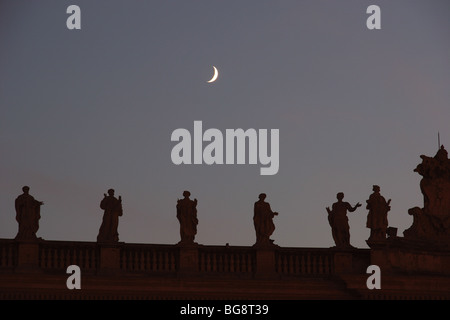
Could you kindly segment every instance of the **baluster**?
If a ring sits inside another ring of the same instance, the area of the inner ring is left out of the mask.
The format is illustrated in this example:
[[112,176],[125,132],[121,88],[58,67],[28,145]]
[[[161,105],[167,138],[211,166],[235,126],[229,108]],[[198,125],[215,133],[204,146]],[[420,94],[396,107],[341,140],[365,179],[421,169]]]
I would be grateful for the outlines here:
[[159,251],[157,251],[155,252],[156,256],[156,267],[157,271],[160,271],[161,269],[161,252]]
[[90,267],[91,269],[95,269],[97,268],[96,261],[96,252],[94,248],[90,248]]
[[9,247],[11,246],[6,245],[2,247],[0,247],[0,266],[4,266],[7,267],[9,263],[8,259],[7,258],[9,251]]
[[295,274],[295,256],[296,255],[292,254],[290,256],[289,263],[290,261],[289,268],[290,269],[289,272],[291,274]]
[[217,271],[219,272],[223,272],[224,270],[224,263],[223,254],[221,253],[217,253]]
[[64,268],[68,268],[66,267],[71,264],[70,263],[68,264],[67,257],[67,253],[70,248],[66,247],[67,248],[61,248],[63,249],[62,251],[61,262]]
[[236,253],[235,256],[235,271],[238,272],[242,272],[241,263],[241,253]]
[[51,247],[47,250],[49,250],[49,266],[50,268],[54,268],[54,248]]
[[293,255],[289,253],[290,254],[286,255],[286,273],[288,274],[292,274],[293,272]]
[[135,260],[135,253],[134,248],[130,248],[129,255],[129,269],[130,271],[134,271],[135,270],[135,266],[134,262],[135,264],[134,258]]
[[47,262],[46,255],[46,249],[41,247],[40,253],[41,257],[41,264],[41,268],[45,268],[46,266],[46,260]]
[[140,269],[141,271],[145,271],[146,269],[146,251],[144,248],[140,250]]
[[318,255],[320,256],[316,256],[316,258],[317,268],[316,266],[317,272],[318,274],[322,274],[322,255]]
[[6,264],[6,266],[13,266],[14,254],[14,247],[12,245],[8,245],[4,253],[5,260]]
[[250,271],[249,264],[248,254],[243,254],[242,259],[242,265],[245,272],[246,272]]
[[155,271],[155,264],[156,264],[155,260],[156,260],[155,256],[155,252],[153,248],[151,248],[148,252],[148,267],[150,271]]
[[324,270],[324,262],[322,254],[319,258],[319,264],[320,268],[319,271],[320,269],[319,273],[321,274],[324,274],[325,273]]
[[159,253],[159,257],[160,261],[159,266],[159,271],[164,271],[164,266],[165,268],[164,263],[165,265],[164,256],[164,251],[161,251],[160,249]]
[[[167,271],[171,271],[174,270],[173,267],[173,252],[172,250],[168,250],[167,253],[167,267],[168,265]],[[199,253],[198,254],[199,256]]]
[[122,268],[127,271],[128,271],[128,264],[129,252],[128,248],[124,248],[123,253],[122,264]]
[[313,253],[313,274],[319,274],[319,260],[320,256],[316,255],[318,254]]
[[216,251],[215,256],[215,270],[216,272],[220,272],[221,267],[220,263],[220,259],[221,257],[220,253],[217,253]]
[[142,264],[143,262],[142,249],[136,249],[136,270],[141,271],[143,270]]
[[229,272],[228,261],[228,256],[227,252],[223,253],[222,254],[222,272]]
[[71,264],[72,264],[80,266],[79,261],[79,254],[80,256],[79,249],[75,246],[71,248],[72,253],[71,262],[70,260]]
[[211,252],[209,253],[210,257],[210,271],[214,271],[215,269],[215,257],[214,252]]
[[52,267],[56,268],[59,268],[60,266],[60,259],[59,254],[59,250],[56,246],[52,249],[54,249],[54,266]]
[[59,257],[57,260],[59,259],[58,263],[61,265],[57,266],[61,268],[66,268],[70,265],[75,264],[70,258],[70,251],[73,249],[70,247],[61,247],[63,248],[55,249],[59,251]]
[[162,263],[162,271],[166,271],[167,269],[167,253],[165,250],[161,252],[162,260],[163,260]]
[[331,273],[330,270],[331,269],[330,264],[330,257],[331,256],[327,255],[325,261],[325,269],[327,274]]
[[84,247],[83,252],[84,250],[84,267],[87,271],[89,269],[90,257],[89,253],[90,254],[89,250],[90,251],[88,247]]
[[291,274],[291,261],[292,255],[289,253],[288,252],[285,256],[285,273],[287,274]]
[[148,261],[148,251],[146,247],[145,249],[141,250],[141,268],[143,271],[147,271]]
[[230,259],[229,263],[230,267],[230,272],[234,272],[233,273],[235,272],[235,267],[234,262],[235,264],[234,254],[232,253],[230,253]]
[[85,255],[85,248],[81,247],[80,250],[80,256],[79,267],[80,265],[82,269],[83,268],[85,267],[85,260],[86,262]]
[[206,271],[208,271],[208,272],[212,270],[211,263],[211,254],[210,252],[206,252]]
[[76,246],[75,248],[74,246],[70,248],[69,253],[69,262],[70,264],[74,264],[77,265],[77,253]]
[[162,263],[162,269],[160,270],[165,271],[167,270],[167,253],[164,249],[164,251],[161,251]]
[[151,271],[152,268],[151,263],[151,250],[147,249],[146,251],[145,249],[145,271]]
[[8,246],[0,246],[0,266],[7,266],[7,260],[5,259],[7,250],[8,248]]
[[294,275],[298,274],[298,263],[299,259],[298,254],[294,254],[292,258],[293,258],[293,267],[292,272]]
[[309,274],[310,274],[311,267],[310,263],[311,265],[310,259],[310,255],[311,254],[307,253],[306,258],[306,273]]
[[210,252],[210,271],[215,271],[215,253],[211,251]]
[[211,267],[212,267],[211,271],[214,271],[212,272],[216,271],[216,256],[215,252],[211,252]]
[[8,258],[10,246],[6,245],[2,247],[0,247],[0,266],[5,266],[5,267],[9,266],[9,260]]
[[300,274],[304,274],[305,270],[304,269],[305,262],[304,260],[304,256],[302,253],[301,256],[300,254],[298,258],[299,260],[299,272]]
[[158,270],[158,265],[159,261],[158,260],[158,253],[155,248],[152,252],[153,252],[153,270],[156,271]]
[[128,269],[129,271],[133,271],[134,269],[134,252],[133,248],[129,248],[128,259]]
[[132,269],[131,260],[132,258],[131,253],[132,255],[130,248],[127,248],[126,253],[126,261],[125,259],[126,265],[126,269],[127,271],[131,271]]
[[139,270],[139,251],[138,249],[134,249],[133,252],[133,271]]
[[204,254],[203,252],[199,252],[199,271],[201,272],[206,271],[203,269],[204,265]]
[[311,256],[311,272],[312,274],[316,274],[317,272],[317,256],[313,254]]

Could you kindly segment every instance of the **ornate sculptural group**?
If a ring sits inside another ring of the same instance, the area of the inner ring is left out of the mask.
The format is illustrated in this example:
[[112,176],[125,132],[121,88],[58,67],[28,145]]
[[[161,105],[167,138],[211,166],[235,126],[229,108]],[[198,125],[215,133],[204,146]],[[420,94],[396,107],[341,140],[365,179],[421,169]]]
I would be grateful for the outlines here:
[[414,171],[423,177],[420,182],[420,189],[423,195],[423,200],[424,204],[423,208],[415,207],[408,210],[408,213],[413,216],[413,223],[411,227],[404,231],[405,238],[412,240],[419,240],[431,242],[442,245],[450,245],[450,162],[447,151],[441,146],[434,157],[429,157],[421,154],[422,163],[419,164]]
[[[424,208],[412,207],[408,212],[414,219],[412,226],[404,232],[405,239],[415,240],[438,240],[450,246],[450,162],[447,151],[442,146],[434,157],[421,156],[422,162],[414,171],[418,173],[423,177],[420,183],[420,188],[424,197]],[[44,203],[36,200],[29,193],[29,186],[23,186],[23,193],[17,197],[15,201],[16,219],[19,225],[15,239],[19,241],[34,241],[38,239],[36,235],[39,228],[40,207]],[[380,187],[374,184],[373,192],[366,201],[368,213],[366,225],[370,230],[369,244],[386,240],[388,225],[387,215],[391,208],[390,204],[391,200],[386,201],[380,193]],[[354,212],[362,204],[358,202],[354,207],[343,201],[344,194],[340,191],[337,195],[337,202],[333,203],[332,208],[326,207],[334,241],[337,248],[351,248],[349,226],[347,212]],[[123,215],[122,200],[120,196],[116,199],[113,189],[109,189],[107,195],[101,200],[100,207],[104,212],[102,221],[97,238],[98,243],[115,243],[119,241],[118,231],[119,217]],[[255,246],[274,246],[274,240],[270,239],[275,229],[273,219],[279,213],[272,211],[270,204],[265,201],[267,194],[261,193],[258,200],[254,204],[253,220],[256,237]],[[180,245],[194,245],[198,222],[197,213],[197,199],[191,200],[189,191],[183,191],[184,199],[177,199],[176,210],[176,216],[180,224]]]

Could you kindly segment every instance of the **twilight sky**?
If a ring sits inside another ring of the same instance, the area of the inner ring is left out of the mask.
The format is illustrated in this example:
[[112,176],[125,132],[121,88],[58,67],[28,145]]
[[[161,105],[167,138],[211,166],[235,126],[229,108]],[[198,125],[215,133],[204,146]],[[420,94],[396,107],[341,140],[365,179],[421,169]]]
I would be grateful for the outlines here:
[[[43,202],[38,236],[48,240],[96,241],[103,214],[99,204],[108,189],[113,187],[123,199],[124,214],[119,221],[119,241],[176,244],[180,238],[175,205],[186,189],[198,200],[198,244],[253,245],[255,240],[253,224],[253,204],[264,191],[273,210],[280,213],[274,220],[276,229],[272,237],[282,247],[328,247],[334,245],[325,207],[336,201],[336,193],[342,191],[352,206],[359,201],[363,206],[349,216],[351,244],[364,248],[370,231],[365,226],[368,211],[364,207],[374,184],[380,185],[383,197],[392,198],[389,225],[399,228],[399,235],[412,224],[412,218],[406,213],[409,208],[424,205],[419,186],[420,176],[413,172],[422,155],[435,156],[438,130],[443,145],[450,149],[450,0],[422,0],[370,1],[239,0],[213,1],[173,0],[22,1],[0,0],[0,238],[14,238],[17,232],[13,202],[25,184],[31,186],[30,194]],[[203,121],[203,129],[280,129],[280,170],[275,176],[260,176],[259,165],[173,165],[170,155],[175,143],[169,138],[176,128],[185,128],[192,132],[195,119]],[[81,7],[81,30],[68,30],[66,9],[71,3]],[[366,9],[371,3],[381,7],[381,30],[368,30]],[[214,84],[205,83],[212,77],[214,64],[221,74]]]

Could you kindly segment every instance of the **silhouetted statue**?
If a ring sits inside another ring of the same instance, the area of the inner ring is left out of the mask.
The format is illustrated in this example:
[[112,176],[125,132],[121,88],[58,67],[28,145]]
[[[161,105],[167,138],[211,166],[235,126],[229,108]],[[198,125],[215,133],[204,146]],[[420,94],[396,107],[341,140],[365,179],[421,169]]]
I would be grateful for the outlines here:
[[413,225],[408,229],[404,231],[404,237],[413,239],[429,240],[434,243],[446,244],[450,244],[450,162],[447,151],[441,146],[434,157],[429,157],[421,154],[422,163],[418,165],[414,171],[423,177],[420,182],[420,189],[424,198],[424,208],[414,207],[407,212],[414,217]]
[[273,233],[275,229],[275,226],[273,222],[273,217],[279,214],[271,210],[270,204],[264,201],[266,197],[266,193],[260,193],[258,201],[254,203],[254,214],[253,218],[256,235],[256,241],[255,245],[273,245],[273,240],[269,238]]
[[112,189],[108,189],[108,197],[105,193],[99,207],[104,210],[103,220],[99,230],[99,233],[97,237],[97,242],[104,243],[113,243],[119,241],[118,228],[119,220],[119,216],[123,216],[122,201],[121,196],[117,199],[114,195],[115,191]]
[[40,206],[44,204],[43,202],[35,200],[34,197],[29,194],[29,187],[25,185],[22,189],[23,193],[17,197],[15,201],[16,219],[19,225],[18,228],[18,232],[15,238],[17,240],[25,240],[25,241],[37,239],[36,234],[39,228],[40,210]]
[[342,201],[344,197],[344,193],[340,192],[337,195],[338,202],[333,203],[332,208],[326,207],[328,214],[328,220],[332,230],[332,235],[337,248],[345,248],[352,247],[350,244],[350,234],[349,230],[350,228],[348,222],[347,211],[353,212],[362,205],[359,202],[353,207],[347,202]]
[[184,198],[180,200],[179,198],[177,201],[177,218],[180,223],[180,233],[181,239],[180,244],[195,244],[194,240],[197,232],[198,219],[197,218],[197,199],[191,200],[189,191],[184,191],[183,194]]
[[366,226],[371,229],[370,237],[369,237],[368,241],[377,241],[386,239],[386,231],[388,226],[388,222],[387,215],[390,210],[390,206],[391,198],[386,202],[385,198],[380,194],[380,187],[374,184],[373,188],[373,192],[367,201],[367,205],[366,207],[369,211],[367,218]]

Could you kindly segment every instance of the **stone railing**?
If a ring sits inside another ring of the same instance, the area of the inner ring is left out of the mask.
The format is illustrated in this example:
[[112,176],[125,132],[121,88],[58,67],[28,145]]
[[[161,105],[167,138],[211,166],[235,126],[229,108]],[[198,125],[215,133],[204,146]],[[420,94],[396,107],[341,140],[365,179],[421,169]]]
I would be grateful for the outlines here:
[[278,274],[287,275],[328,275],[334,273],[334,255],[332,251],[328,249],[296,248],[281,248],[275,252],[275,269]]
[[17,266],[17,243],[13,240],[1,239],[0,242],[0,268],[13,268]]
[[78,265],[82,271],[94,274],[109,273],[158,275],[162,274],[171,275],[181,275],[185,274],[201,276],[216,275],[243,277],[287,277],[310,276],[324,276],[348,272],[361,272],[363,266],[367,265],[370,253],[367,249],[357,249],[350,251],[342,251],[323,248],[284,248],[280,247],[262,248],[235,246],[209,246],[205,245],[185,246],[162,244],[135,244],[121,243],[105,245],[92,242],[56,241],[17,242],[10,239],[0,239],[0,272],[11,270],[23,270],[38,269],[44,272],[65,272],[69,265]]
[[120,255],[120,269],[129,272],[143,272],[147,273],[156,272],[177,272],[179,264],[178,261],[179,249],[172,245],[156,245],[134,244],[124,245],[121,246]]
[[198,251],[198,271],[204,273],[213,273],[217,272],[224,273],[228,273],[253,274],[255,271],[256,263],[255,252],[251,248],[245,247],[230,247],[208,246],[200,247]]
[[84,271],[95,271],[98,267],[98,248],[95,243],[83,242],[47,241],[39,243],[39,267],[44,270],[66,270],[67,266],[72,265],[77,265]]

